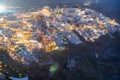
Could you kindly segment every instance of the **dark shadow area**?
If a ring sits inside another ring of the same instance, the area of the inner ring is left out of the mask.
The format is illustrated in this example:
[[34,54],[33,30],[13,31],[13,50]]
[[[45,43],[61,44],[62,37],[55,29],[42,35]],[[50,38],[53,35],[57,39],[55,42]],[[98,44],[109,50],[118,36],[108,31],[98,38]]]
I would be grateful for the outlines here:
[[[2,61],[7,64],[11,65],[17,69],[21,71],[22,71],[28,75],[30,80],[119,80],[120,78],[120,41],[120,33],[117,32],[111,35],[113,35],[112,39],[109,35],[102,36],[94,42],[87,42],[85,46],[80,46],[82,45],[76,46],[71,46],[70,49],[62,50],[64,51],[55,51],[48,53],[41,51],[37,52],[37,54],[39,57],[39,59],[44,60],[48,59],[48,57],[50,58],[55,62],[59,64],[59,66],[53,77],[49,77],[48,73],[49,67],[51,65],[45,64],[47,65],[41,65],[38,63],[32,63],[28,66],[26,66],[12,60],[7,53],[8,52],[4,49],[1,49],[0,51],[0,55],[1,61]],[[67,67],[68,63],[68,58],[70,59],[74,58],[75,62],[76,62],[75,67],[71,70],[70,71]],[[40,55],[41,52],[41,56],[38,55]]]

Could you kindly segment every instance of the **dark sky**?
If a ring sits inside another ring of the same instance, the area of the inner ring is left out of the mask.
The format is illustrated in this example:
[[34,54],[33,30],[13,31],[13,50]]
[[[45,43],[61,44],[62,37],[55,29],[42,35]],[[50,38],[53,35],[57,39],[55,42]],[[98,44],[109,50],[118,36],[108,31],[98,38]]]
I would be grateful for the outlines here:
[[[59,3],[65,2],[74,3],[81,3],[87,1],[96,1],[96,0],[0,0],[0,4],[2,4],[14,6],[22,6],[20,7],[25,6],[29,6],[33,5],[31,6],[35,5],[39,5],[43,3],[47,3],[45,2],[48,1],[46,2],[50,4]],[[107,6],[105,7],[110,7],[113,6],[111,7],[116,6],[116,4],[120,3],[120,0],[97,0],[98,1],[102,4]],[[102,8],[102,5],[101,6]]]
[[44,3],[46,3],[46,2],[47,1],[47,3],[52,4],[53,3],[58,3],[65,2],[66,1],[71,3],[75,3],[83,1],[85,1],[87,0],[0,0],[1,5],[2,4],[13,5],[23,6],[27,5],[25,6],[34,5],[36,4],[37,5]]
[[[120,12],[120,0],[0,0],[0,4],[6,5],[9,6],[13,6],[17,7],[15,6],[19,7],[28,8],[32,6],[40,6],[40,7],[46,4],[48,4],[52,5],[52,6],[56,4],[63,5],[62,3],[65,2],[74,3],[72,5],[79,4],[83,3],[81,2],[90,1],[98,1],[98,3],[93,2],[93,4],[89,7],[91,8],[101,12],[107,15],[108,16],[115,18],[118,20],[120,20],[120,14],[119,16]],[[70,5],[72,4],[68,4]]]

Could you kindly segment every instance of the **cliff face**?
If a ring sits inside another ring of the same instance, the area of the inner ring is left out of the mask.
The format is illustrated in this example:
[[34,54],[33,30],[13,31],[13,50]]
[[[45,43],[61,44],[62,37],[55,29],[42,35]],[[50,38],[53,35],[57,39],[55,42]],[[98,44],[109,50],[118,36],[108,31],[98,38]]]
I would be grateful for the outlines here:
[[[113,36],[115,37],[111,38],[108,36],[110,35],[102,36],[97,40],[93,43],[87,42],[89,43],[85,46],[81,46],[72,47],[67,53],[65,52],[61,52],[63,53],[58,57],[56,58],[55,53],[54,55],[54,59],[60,64],[60,68],[59,71],[57,71],[53,78],[56,80],[119,80],[120,78],[120,68],[119,70],[120,64],[120,34],[118,33],[113,34]],[[76,62],[75,67],[71,70],[67,68],[68,60],[68,56],[70,60],[71,59],[75,58],[74,59]],[[59,57],[63,54],[65,54],[64,57]]]
[[[23,71],[28,75],[30,80],[119,80],[120,78],[120,33],[114,33],[111,38],[109,35],[102,36],[94,42],[92,43],[87,41],[85,45],[77,46],[71,46],[70,49],[65,50],[61,51],[52,52],[53,54],[47,54],[43,52],[42,51],[42,56],[40,59],[45,58],[42,60],[45,60],[49,58],[47,56],[49,55],[49,57],[50,58],[59,65],[59,66],[53,77],[49,77],[48,73],[49,67],[50,65],[45,64],[47,65],[40,66],[38,62],[38,64],[34,63],[31,63],[31,66],[23,66],[22,64],[15,62],[9,58],[10,57],[6,54],[2,54],[7,52],[1,51],[0,52],[0,56],[4,63],[6,63],[10,65],[12,65],[17,69],[21,71]],[[69,64],[69,68],[68,66]],[[71,66],[71,70],[70,68]],[[20,66],[22,67],[19,67]]]

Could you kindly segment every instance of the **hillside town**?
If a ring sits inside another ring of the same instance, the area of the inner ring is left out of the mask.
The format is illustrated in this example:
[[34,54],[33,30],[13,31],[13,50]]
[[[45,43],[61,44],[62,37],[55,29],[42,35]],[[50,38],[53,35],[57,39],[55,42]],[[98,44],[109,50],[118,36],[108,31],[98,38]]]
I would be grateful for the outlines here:
[[93,42],[101,36],[104,35],[108,34],[112,37],[113,37],[111,33],[113,33],[120,30],[119,23],[118,23],[113,19],[109,19],[111,18],[107,17],[101,13],[99,13],[93,10],[85,8],[86,9],[78,8],[62,8],[56,7],[58,8],[53,9],[47,6],[46,6],[38,10],[26,12],[22,14],[18,13],[19,14],[14,14],[6,16],[1,16],[0,19],[0,47],[8,48],[9,54],[11,58],[19,62],[21,62],[24,64],[29,64],[30,61],[39,62],[39,60],[35,55],[36,48],[37,49],[44,50],[49,53],[50,52],[56,50],[58,50],[69,49],[70,45],[80,45],[84,44],[85,41],[88,41]]

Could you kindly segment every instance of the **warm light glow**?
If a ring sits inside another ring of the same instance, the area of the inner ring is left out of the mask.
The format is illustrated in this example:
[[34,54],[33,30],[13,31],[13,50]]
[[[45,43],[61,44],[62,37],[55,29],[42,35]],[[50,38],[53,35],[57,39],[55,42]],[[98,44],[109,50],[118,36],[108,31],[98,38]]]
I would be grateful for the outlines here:
[[1,5],[0,6],[0,11],[3,11],[7,8],[5,6]]

